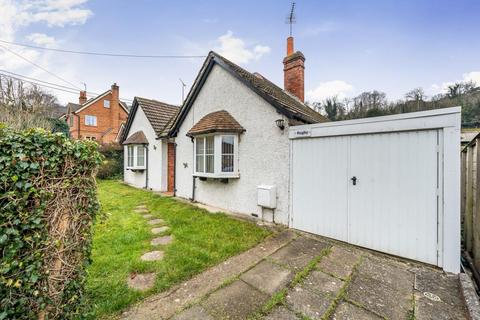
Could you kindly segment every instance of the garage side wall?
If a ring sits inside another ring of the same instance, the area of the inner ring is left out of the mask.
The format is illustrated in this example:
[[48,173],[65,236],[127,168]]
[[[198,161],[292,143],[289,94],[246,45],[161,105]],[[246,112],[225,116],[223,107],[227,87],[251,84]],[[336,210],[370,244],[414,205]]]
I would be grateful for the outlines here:
[[[191,198],[193,187],[193,144],[191,140],[186,134],[194,124],[204,116],[215,111],[226,110],[247,130],[240,135],[238,153],[240,179],[229,179],[228,183],[223,183],[216,179],[209,179],[203,182],[196,178],[195,200],[225,210],[249,215],[253,213],[261,217],[262,210],[257,204],[257,185],[275,185],[277,189],[277,208],[275,212],[275,222],[284,224],[288,224],[289,153],[288,127],[282,131],[276,125],[274,121],[283,117],[272,106],[221,67],[215,64],[201,90],[181,126],[175,140],[177,144],[176,163],[176,195],[185,198]],[[266,220],[272,220],[272,211],[264,210]]]

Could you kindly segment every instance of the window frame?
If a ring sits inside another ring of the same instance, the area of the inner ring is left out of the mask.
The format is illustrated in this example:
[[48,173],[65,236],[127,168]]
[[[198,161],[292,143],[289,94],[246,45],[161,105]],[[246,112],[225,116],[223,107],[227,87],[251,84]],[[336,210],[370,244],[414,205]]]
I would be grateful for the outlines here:
[[[224,133],[215,133],[217,134],[200,135],[194,137],[194,154],[193,175],[197,177],[214,178],[239,178],[238,163],[238,150],[239,138],[238,134]],[[233,171],[227,172],[222,171],[222,156],[224,155],[222,152],[222,141],[223,137],[233,137],[233,154],[228,155],[233,155]],[[214,170],[210,173],[206,172],[206,156],[209,154],[206,154],[206,139],[213,137],[214,141],[213,159],[214,166]],[[199,154],[197,152],[197,143],[201,138],[203,141],[203,172],[197,170],[197,158]]]
[[[91,126],[96,127],[97,125],[97,116],[93,115],[85,115],[85,121],[84,121],[86,126]],[[94,124],[89,124],[89,120],[88,122],[87,119],[93,119]]]
[[[127,151],[126,156],[126,169],[135,170],[144,170],[146,169],[147,157],[147,145],[141,144],[131,144],[126,146]],[[139,157],[139,149],[143,149],[142,155],[143,156]],[[139,158],[143,159],[143,164],[139,166]]]
[[103,102],[103,106],[104,108],[108,108],[109,110],[110,106],[110,100],[106,99],[104,99]]

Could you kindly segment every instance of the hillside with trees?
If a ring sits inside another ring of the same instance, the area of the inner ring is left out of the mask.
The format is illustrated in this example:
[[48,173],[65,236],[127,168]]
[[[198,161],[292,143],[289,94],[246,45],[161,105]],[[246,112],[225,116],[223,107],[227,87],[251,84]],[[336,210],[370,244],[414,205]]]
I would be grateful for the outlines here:
[[53,95],[34,85],[28,85],[21,81],[6,77],[0,76],[0,122],[5,124],[12,128],[20,130],[30,128],[40,127],[52,132],[62,132],[69,136],[69,129],[65,121],[58,119],[65,112],[65,108],[59,104],[57,98]]
[[373,90],[375,91],[364,92],[353,98],[349,98],[340,100],[336,97],[331,97],[324,100],[325,101],[311,103],[311,106],[316,110],[326,115],[331,121],[335,121],[404,113],[411,112],[428,110],[458,106],[462,106],[462,127],[469,128],[480,127],[480,87],[476,86],[474,82],[460,82],[449,86],[446,93],[433,96],[428,98],[422,88],[416,88],[406,93],[404,99],[393,102],[388,100],[384,92]]

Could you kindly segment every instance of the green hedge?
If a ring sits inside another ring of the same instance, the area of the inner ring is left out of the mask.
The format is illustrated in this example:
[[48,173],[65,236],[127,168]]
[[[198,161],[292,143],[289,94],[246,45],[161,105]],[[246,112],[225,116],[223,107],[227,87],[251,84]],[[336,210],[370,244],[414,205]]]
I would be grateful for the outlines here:
[[97,177],[101,179],[123,179],[124,154],[123,147],[117,143],[111,143],[109,144],[105,144],[100,146],[99,151],[103,156],[104,160],[98,171]]
[[31,129],[21,132],[17,132],[0,125],[0,251],[2,255],[0,263],[0,319],[64,319],[81,318],[86,312],[83,290],[85,282],[85,268],[89,262],[92,234],[92,224],[99,207],[96,195],[95,175],[102,158],[98,152],[96,143],[88,141],[73,141],[59,133],[49,133],[41,129]]

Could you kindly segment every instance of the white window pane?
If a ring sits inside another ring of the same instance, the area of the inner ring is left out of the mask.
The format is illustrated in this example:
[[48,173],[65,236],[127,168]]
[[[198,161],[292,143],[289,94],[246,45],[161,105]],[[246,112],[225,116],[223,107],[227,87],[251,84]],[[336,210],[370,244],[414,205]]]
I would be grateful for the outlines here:
[[203,155],[204,151],[204,139],[203,137],[201,138],[196,138],[196,154],[199,155]]
[[232,136],[222,136],[222,145],[221,166],[222,172],[234,172],[234,137]]
[[137,146],[137,166],[144,166],[145,164],[145,147],[143,146]]
[[104,107],[106,108],[110,108],[110,101],[108,100],[104,100]]
[[128,146],[127,149],[127,166],[129,167],[133,167],[133,161],[134,157],[133,152],[133,146]]
[[202,155],[197,155],[196,158],[196,172],[204,172],[204,156]]
[[214,140],[215,142],[214,136],[210,136],[205,138],[205,172],[210,173],[214,173],[214,150],[215,152],[214,145]]

